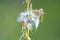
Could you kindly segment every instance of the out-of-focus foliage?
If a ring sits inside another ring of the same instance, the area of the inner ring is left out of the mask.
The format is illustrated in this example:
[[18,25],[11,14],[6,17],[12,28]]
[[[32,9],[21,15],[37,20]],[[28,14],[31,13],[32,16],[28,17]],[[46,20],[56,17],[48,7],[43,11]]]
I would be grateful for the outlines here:
[[[60,9],[60,0],[32,0],[33,5],[33,9],[37,9],[42,8],[44,9],[45,13],[47,13],[44,17],[44,21],[41,23],[40,23],[38,28],[36,32],[32,32],[31,38],[33,39],[31,40],[60,40],[60,11],[59,13]],[[22,0],[0,0],[0,40],[18,40],[21,34],[20,31],[21,33],[21,24],[16,21],[18,16],[20,12],[25,10],[26,9],[26,5],[25,3],[24,5]]]

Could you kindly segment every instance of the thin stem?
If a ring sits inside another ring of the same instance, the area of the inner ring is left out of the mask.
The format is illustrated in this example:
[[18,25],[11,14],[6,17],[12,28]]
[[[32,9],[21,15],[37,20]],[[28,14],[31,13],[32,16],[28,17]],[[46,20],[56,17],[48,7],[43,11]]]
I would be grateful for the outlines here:
[[27,11],[31,10],[30,9],[30,4],[31,0],[26,0],[27,4]]
[[[33,8],[32,7],[31,8],[32,4],[30,4],[31,0],[26,0],[27,2],[27,11],[29,11]],[[28,39],[29,37],[29,28],[30,26],[28,22],[27,27],[26,36],[27,40],[30,40]]]

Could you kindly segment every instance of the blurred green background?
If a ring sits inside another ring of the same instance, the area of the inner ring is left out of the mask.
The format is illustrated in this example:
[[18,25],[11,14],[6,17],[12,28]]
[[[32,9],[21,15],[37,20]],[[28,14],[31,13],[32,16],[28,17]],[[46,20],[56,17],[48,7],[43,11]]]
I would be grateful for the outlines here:
[[[36,32],[33,32],[33,35],[31,36],[32,38],[32,40],[60,40],[60,0],[32,0],[33,5],[33,9],[36,9],[43,8],[46,14],[47,13],[46,15],[45,13],[44,20],[42,23],[41,22]],[[20,34],[21,28],[21,24],[16,21],[18,16],[20,12],[26,9],[26,4],[24,0],[0,0],[0,40],[19,40],[20,35],[21,33]]]

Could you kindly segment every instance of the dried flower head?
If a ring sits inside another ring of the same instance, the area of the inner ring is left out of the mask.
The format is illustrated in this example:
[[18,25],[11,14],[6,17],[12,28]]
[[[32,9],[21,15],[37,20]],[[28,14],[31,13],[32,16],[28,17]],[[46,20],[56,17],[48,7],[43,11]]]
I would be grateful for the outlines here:
[[33,13],[38,16],[39,16],[43,14],[44,14],[43,8],[38,9],[40,10],[35,9],[34,11],[33,9]]

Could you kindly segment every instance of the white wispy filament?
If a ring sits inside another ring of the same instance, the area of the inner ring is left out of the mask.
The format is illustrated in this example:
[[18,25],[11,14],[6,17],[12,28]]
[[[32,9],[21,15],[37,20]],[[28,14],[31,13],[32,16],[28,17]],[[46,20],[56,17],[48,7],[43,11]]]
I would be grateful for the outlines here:
[[[22,27],[22,31],[23,29],[22,34],[23,35],[21,35],[19,40],[23,40],[22,39],[24,36],[26,31],[26,26],[29,22],[29,25],[30,23],[29,30],[32,30],[33,29],[33,25],[37,30],[39,23],[40,19],[39,21],[40,16],[44,13],[42,8],[38,10],[26,11],[20,13],[18,18],[17,21],[19,22],[23,22],[22,26],[23,24],[25,27]],[[28,40],[31,40],[30,36],[29,38],[28,36]]]
[[[22,22],[23,20],[23,19],[27,22],[29,19],[30,21],[31,27],[30,30],[33,26],[31,25],[36,25],[35,26],[37,29],[39,22],[39,17],[35,15],[34,14],[34,13],[28,11],[28,13],[26,10],[25,12],[21,12],[18,19],[17,20],[18,22]],[[29,16],[30,14],[30,17],[25,17],[28,16]],[[33,24],[33,23],[34,23],[35,24]]]

